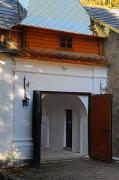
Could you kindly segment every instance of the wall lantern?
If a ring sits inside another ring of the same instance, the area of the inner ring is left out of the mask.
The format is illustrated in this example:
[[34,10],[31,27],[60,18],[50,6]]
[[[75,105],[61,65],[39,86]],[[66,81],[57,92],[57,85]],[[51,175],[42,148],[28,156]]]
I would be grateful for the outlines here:
[[100,94],[106,94],[108,89],[106,86],[105,87],[101,81],[100,82]]
[[27,95],[26,93],[26,89],[29,88],[30,84],[28,80],[27,82],[25,75],[24,78],[24,99],[22,100],[23,106],[29,106],[29,100],[30,100]]
[[25,91],[28,87],[29,89],[30,84],[28,80],[27,82],[25,75],[24,78],[24,89]]
[[24,94],[24,99],[22,100],[23,106],[29,106],[29,101],[30,99],[26,96],[28,95]]

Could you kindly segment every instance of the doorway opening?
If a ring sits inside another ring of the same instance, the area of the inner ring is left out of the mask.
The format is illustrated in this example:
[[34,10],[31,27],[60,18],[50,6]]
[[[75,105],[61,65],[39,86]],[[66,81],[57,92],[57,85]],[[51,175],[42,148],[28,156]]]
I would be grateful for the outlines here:
[[69,94],[62,94],[58,93],[56,94],[50,94],[46,93],[48,94],[42,94],[42,113],[41,134],[41,161],[54,160],[77,158],[83,156],[88,156],[88,96],[81,96]]
[[[33,159],[35,163],[40,164],[41,160],[53,160],[71,158],[78,157],[81,155],[85,156],[89,155],[93,158],[101,161],[110,162],[112,158],[112,123],[111,119],[112,117],[111,112],[111,108],[112,96],[108,94],[109,95],[93,95],[92,97],[90,93],[59,92],[34,91],[33,96],[33,118],[32,131],[34,146],[34,150]],[[72,124],[70,127],[70,143],[66,135],[68,134],[67,126],[68,117],[70,120],[68,121]],[[71,151],[66,150],[68,145]]]
[[66,109],[66,148],[68,148],[72,149],[72,109]]

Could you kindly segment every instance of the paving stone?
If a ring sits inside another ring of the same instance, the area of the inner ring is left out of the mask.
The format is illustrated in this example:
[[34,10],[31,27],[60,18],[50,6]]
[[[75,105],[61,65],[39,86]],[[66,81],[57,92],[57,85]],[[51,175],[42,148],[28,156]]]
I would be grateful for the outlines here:
[[9,173],[14,179],[15,180],[119,180],[119,163],[113,162],[109,164],[108,163],[104,163],[90,159],[85,159],[81,158],[80,159],[62,160],[58,161],[60,162],[48,162],[42,163],[40,167],[32,165],[32,166],[11,170],[7,170],[7,175],[9,171]]

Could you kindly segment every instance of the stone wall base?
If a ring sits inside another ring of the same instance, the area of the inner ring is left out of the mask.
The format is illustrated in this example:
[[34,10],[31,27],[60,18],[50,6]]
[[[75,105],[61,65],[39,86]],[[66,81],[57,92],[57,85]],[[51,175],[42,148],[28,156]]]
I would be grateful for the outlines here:
[[27,166],[33,163],[33,160],[27,159],[29,160],[21,160],[7,161],[9,160],[4,161],[0,161],[0,168],[10,168],[13,167],[11,168],[17,167],[15,168],[20,167]]

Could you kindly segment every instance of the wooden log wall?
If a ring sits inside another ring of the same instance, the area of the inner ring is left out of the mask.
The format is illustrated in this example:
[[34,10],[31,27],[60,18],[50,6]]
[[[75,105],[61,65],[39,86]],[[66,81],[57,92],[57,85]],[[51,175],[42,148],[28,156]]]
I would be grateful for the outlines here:
[[[104,39],[90,36],[81,35],[66,33],[61,33],[57,31],[41,29],[31,27],[27,27],[29,28],[26,28],[26,34],[25,43],[26,48],[43,48],[59,50],[67,50],[75,52],[86,53],[91,53],[98,54],[102,55],[103,53],[103,40]],[[59,37],[60,35],[64,35],[69,36],[73,38],[73,48],[71,49],[59,48]]]

